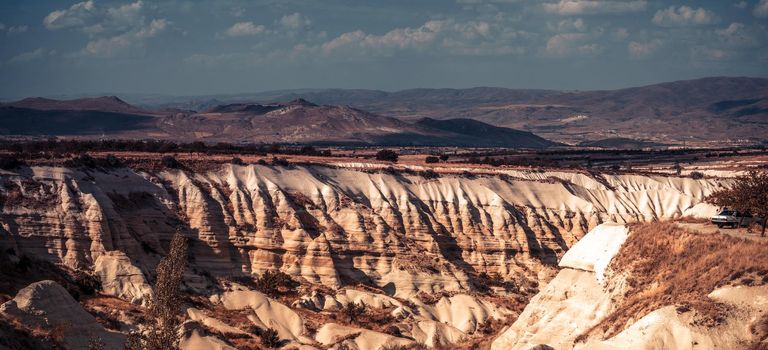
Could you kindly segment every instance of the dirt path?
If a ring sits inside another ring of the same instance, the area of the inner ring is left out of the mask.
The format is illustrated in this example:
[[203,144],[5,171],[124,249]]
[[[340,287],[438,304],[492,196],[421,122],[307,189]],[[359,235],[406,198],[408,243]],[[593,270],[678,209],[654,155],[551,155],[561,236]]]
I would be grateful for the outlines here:
[[699,232],[703,234],[722,234],[759,241],[768,241],[768,237],[760,237],[760,227],[756,225],[751,228],[751,230],[748,228],[719,228],[715,225],[710,223],[701,223],[677,222],[678,225],[689,230]]

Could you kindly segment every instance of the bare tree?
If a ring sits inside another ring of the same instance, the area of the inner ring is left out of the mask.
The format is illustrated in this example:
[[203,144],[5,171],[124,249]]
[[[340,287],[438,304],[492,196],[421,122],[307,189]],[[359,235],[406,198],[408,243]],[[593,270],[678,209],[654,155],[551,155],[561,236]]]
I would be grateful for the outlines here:
[[748,212],[762,219],[762,229],[761,236],[765,237],[766,223],[768,219],[768,172],[754,170],[743,176],[738,177],[733,185],[727,188],[716,191],[706,198],[706,201],[721,207],[727,207],[742,212]]
[[154,288],[154,294],[148,310],[146,328],[143,333],[131,333],[125,348],[131,350],[155,350],[178,349],[178,340],[177,331],[180,324],[180,305],[181,295],[180,288],[183,276],[187,263],[187,239],[178,231],[173,237],[168,254],[162,258],[157,268],[157,278]]

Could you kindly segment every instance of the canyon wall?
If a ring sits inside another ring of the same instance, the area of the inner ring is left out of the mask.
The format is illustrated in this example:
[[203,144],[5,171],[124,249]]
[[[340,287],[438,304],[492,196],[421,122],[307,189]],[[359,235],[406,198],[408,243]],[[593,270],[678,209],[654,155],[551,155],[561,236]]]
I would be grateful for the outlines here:
[[376,172],[318,166],[292,166],[288,167],[223,165],[219,170],[203,173],[174,170],[149,173],[128,169],[102,170],[35,167],[0,173],[0,198],[3,207],[0,222],[0,249],[47,260],[75,269],[92,270],[98,258],[119,250],[148,277],[163,254],[174,232],[179,230],[189,237],[193,271],[199,275],[236,276],[278,269],[307,281],[332,287],[358,282],[379,287],[391,296],[406,297],[421,293],[473,290],[473,281],[480,273],[497,274],[506,280],[546,281],[554,274],[559,258],[590,229],[605,221],[626,222],[710,214],[714,209],[700,201],[720,185],[719,180],[637,175],[592,175],[574,172],[531,172],[513,171],[499,175],[446,175],[429,179],[417,175]]

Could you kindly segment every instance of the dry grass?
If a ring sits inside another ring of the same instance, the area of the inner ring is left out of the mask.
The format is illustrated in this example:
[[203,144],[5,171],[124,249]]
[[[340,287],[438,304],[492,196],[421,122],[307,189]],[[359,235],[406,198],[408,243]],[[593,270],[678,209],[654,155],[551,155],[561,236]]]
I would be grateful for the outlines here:
[[608,338],[623,330],[629,323],[658,308],[669,305],[677,305],[680,311],[694,310],[698,313],[696,323],[708,327],[716,326],[723,321],[728,308],[709,299],[707,295],[715,289],[725,285],[762,285],[768,283],[768,244],[724,235],[706,235],[688,231],[669,222],[632,224],[630,228],[632,233],[609,267],[613,271],[628,272],[626,292],[617,309],[600,323],[578,338],[585,339],[591,332],[602,331]]

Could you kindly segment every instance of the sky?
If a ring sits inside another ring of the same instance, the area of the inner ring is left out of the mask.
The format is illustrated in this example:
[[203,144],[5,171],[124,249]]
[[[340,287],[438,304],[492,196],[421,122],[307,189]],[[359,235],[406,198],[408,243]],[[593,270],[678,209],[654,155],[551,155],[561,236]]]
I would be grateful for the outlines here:
[[768,76],[768,0],[723,0],[701,1],[665,0],[404,0],[369,1],[359,0],[228,0],[206,1],[161,0],[99,0],[77,1],[55,0],[2,0],[0,10],[0,98],[112,93],[183,95],[206,95],[302,88],[357,88],[391,90],[425,87],[462,88],[480,86],[547,89],[610,89],[709,76]]

